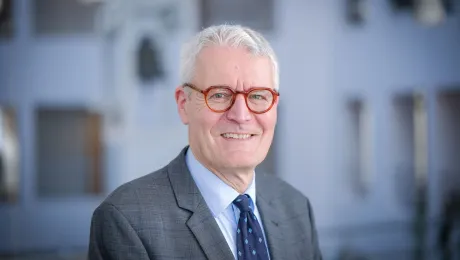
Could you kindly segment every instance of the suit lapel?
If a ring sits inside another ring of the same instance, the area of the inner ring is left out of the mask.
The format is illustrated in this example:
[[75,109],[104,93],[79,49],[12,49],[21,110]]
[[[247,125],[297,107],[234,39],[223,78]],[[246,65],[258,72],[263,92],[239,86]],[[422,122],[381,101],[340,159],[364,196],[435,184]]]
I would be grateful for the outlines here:
[[198,189],[189,171],[185,161],[185,154],[188,148],[188,146],[182,150],[179,156],[168,165],[168,171],[170,180],[177,200],[178,206],[192,212],[192,214],[186,224],[194,235],[206,255],[208,259],[233,260],[234,257],[222,233],[204,199]]
[[193,233],[200,244],[208,259],[234,259],[227,242],[223,236],[221,231],[207,206],[204,204],[200,204],[187,223],[187,225]]
[[276,199],[273,195],[271,187],[267,187],[267,183],[264,183],[264,180],[256,174],[257,192],[257,206],[261,216],[268,245],[271,260],[285,259],[289,259],[286,249],[285,241],[285,237],[283,233],[283,229],[281,227],[281,219],[279,219],[279,213],[274,203]]

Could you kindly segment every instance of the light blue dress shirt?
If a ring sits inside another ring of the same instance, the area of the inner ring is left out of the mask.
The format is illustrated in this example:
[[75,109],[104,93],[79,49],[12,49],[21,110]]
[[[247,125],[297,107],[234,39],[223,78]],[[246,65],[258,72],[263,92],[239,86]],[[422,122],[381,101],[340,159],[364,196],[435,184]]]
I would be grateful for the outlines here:
[[[240,211],[232,202],[235,200],[239,193],[202,165],[194,156],[191,149],[189,148],[186,154],[186,163],[193,178],[196,184],[213,215],[235,258],[237,260],[236,247],[236,233]],[[254,213],[258,220],[266,241],[265,233],[262,222],[256,203],[256,192],[255,173],[254,178],[245,193],[251,197],[253,204]]]

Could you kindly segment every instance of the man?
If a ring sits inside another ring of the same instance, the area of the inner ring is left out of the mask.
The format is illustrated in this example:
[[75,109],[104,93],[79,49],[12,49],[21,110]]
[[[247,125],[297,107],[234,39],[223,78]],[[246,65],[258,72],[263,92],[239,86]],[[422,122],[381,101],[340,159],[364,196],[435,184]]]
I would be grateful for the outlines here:
[[184,47],[181,62],[181,84],[174,92],[181,121],[188,126],[189,144],[164,168],[123,185],[116,190],[95,210],[92,221],[88,259],[275,259],[321,259],[312,209],[308,199],[289,185],[271,176],[255,173],[255,167],[263,161],[266,156],[272,141],[277,118],[278,92],[278,67],[275,55],[268,42],[258,33],[248,28],[237,26],[223,25],[210,27],[200,32]]

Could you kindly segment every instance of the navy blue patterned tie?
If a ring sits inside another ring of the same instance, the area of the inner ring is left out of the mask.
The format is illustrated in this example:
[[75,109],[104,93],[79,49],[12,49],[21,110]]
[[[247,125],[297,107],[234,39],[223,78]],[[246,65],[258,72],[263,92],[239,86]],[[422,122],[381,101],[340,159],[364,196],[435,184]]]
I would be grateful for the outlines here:
[[238,260],[267,260],[269,259],[267,250],[263,234],[261,228],[257,219],[253,212],[251,205],[251,198],[246,194],[244,195],[239,195],[233,202],[239,209],[241,213],[239,218],[237,230],[237,254]]

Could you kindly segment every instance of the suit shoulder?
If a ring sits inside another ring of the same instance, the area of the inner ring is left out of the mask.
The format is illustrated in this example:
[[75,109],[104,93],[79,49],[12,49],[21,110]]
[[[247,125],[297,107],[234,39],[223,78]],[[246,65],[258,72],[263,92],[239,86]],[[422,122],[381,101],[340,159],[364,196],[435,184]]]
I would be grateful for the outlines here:
[[101,204],[111,204],[118,208],[131,204],[137,203],[143,203],[143,198],[148,198],[151,200],[155,199],[157,194],[162,194],[162,196],[165,196],[171,188],[170,181],[169,182],[167,167],[163,167],[163,168],[132,180],[121,185],[111,192],[107,197]]

